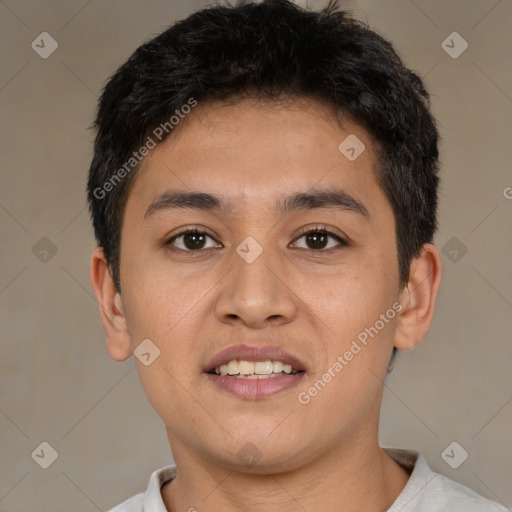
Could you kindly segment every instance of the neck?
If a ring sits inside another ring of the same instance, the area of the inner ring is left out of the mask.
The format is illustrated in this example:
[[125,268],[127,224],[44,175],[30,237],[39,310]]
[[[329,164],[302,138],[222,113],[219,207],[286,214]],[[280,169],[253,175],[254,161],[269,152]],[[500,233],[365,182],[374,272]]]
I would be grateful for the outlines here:
[[361,512],[369,510],[384,512],[389,509],[407,483],[410,474],[396,462],[376,442],[370,443],[352,439],[326,454],[321,454],[315,459],[293,470],[258,474],[220,468],[205,460],[192,458],[184,449],[173,450],[178,471],[176,478],[161,490],[167,510],[171,512],[207,509],[212,512],[223,511],[279,512],[286,510],[302,512],[306,510],[340,511],[340,503],[345,512]]

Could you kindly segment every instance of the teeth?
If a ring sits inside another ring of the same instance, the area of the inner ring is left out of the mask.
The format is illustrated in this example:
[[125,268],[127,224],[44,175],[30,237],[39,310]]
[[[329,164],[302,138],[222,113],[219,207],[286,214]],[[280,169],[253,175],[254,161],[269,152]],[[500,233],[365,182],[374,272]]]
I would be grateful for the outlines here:
[[283,371],[283,367],[284,367],[283,363],[279,361],[275,361],[274,363],[273,361],[273,372],[276,373],[280,373]]
[[255,363],[253,362],[246,361],[240,360],[238,363],[239,374],[244,375],[249,375],[254,374]]
[[264,361],[253,362],[242,360],[231,360],[228,363],[214,369],[214,373],[218,375],[225,376],[227,375],[239,378],[245,378],[252,379],[273,377],[283,373],[290,374],[298,372],[293,369],[291,365],[282,363],[281,361],[272,361],[268,360]]
[[273,373],[269,375],[259,375],[255,374],[243,376],[244,375],[239,375],[235,376],[235,378],[242,379],[257,379],[261,380],[262,379],[266,379],[275,377],[279,376],[279,374],[275,374]]
[[260,375],[266,375],[272,373],[273,369],[273,367],[272,362],[268,360],[268,361],[261,362],[257,362],[256,361],[254,370],[255,374]]
[[292,371],[292,366],[288,364],[285,364],[283,367],[283,371],[288,374],[290,374]]
[[240,371],[238,365],[238,361],[234,360],[235,361],[230,361],[227,366],[228,368],[228,374],[231,375],[236,375],[240,373]]

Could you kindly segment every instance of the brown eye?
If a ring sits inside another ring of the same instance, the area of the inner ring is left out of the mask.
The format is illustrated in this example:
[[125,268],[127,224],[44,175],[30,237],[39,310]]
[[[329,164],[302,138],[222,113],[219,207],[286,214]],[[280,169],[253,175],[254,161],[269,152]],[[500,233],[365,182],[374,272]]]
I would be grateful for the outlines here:
[[310,248],[315,249],[324,249],[327,243],[329,236],[323,233],[313,232],[315,233],[310,233],[306,235],[306,242]]
[[175,235],[166,242],[166,245],[172,245],[177,248],[184,251],[195,251],[200,250],[206,248],[215,247],[215,244],[206,247],[207,238],[213,240],[207,233],[196,230],[188,230],[182,232]]
[[342,238],[335,234],[329,231],[321,229],[313,229],[315,230],[310,230],[302,234],[297,240],[304,239],[307,247],[300,247],[308,250],[328,252],[331,249],[335,249],[337,244],[332,245],[328,247],[329,239],[332,239],[338,242],[338,245],[346,246],[347,244]]

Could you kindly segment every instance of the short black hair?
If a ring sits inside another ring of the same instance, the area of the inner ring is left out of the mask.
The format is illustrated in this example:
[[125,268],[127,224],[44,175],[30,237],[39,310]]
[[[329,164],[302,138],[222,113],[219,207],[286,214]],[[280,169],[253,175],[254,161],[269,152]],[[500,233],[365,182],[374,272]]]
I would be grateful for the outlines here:
[[432,242],[437,227],[438,151],[438,131],[429,107],[429,97],[419,76],[405,66],[389,42],[345,11],[340,11],[333,0],[321,11],[310,11],[297,6],[288,0],[265,0],[261,2],[241,1],[234,5],[212,5],[188,16],[138,48],[109,80],[101,96],[94,125],[96,132],[93,157],[88,177],[88,199],[98,246],[103,248],[117,290],[121,291],[119,271],[121,227],[125,203],[145,147],[151,147],[166,139],[177,119],[198,103],[254,98],[275,101],[290,98],[315,99],[329,106],[338,118],[356,122],[372,136],[378,158],[376,177],[392,206],[395,217],[400,287],[407,283],[412,258],[418,256],[424,244]]

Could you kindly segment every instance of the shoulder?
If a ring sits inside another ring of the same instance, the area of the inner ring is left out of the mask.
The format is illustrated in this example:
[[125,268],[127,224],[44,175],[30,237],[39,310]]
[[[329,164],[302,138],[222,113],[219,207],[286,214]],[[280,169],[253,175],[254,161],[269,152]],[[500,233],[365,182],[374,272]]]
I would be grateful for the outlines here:
[[452,480],[438,473],[432,473],[436,476],[432,480],[432,488],[429,494],[429,498],[434,504],[437,503],[440,510],[450,506],[450,510],[463,510],[469,512],[507,512],[507,509],[498,503],[488,500],[468,487]]
[[449,510],[453,512],[511,512],[501,505],[485,498],[469,488],[431,470],[425,458],[420,454],[412,450],[406,450],[387,447],[384,449],[399,463],[411,471],[411,476],[405,487],[388,512],[445,512]]
[[144,493],[134,495],[108,511],[109,512],[167,512],[161,494],[161,487],[166,483],[172,480],[176,475],[176,469],[175,465],[170,465],[165,467],[158,469],[152,473],[149,479],[148,485]]
[[143,512],[144,493],[139,493],[129,498],[108,511],[109,512]]
[[437,473],[432,472],[433,477],[422,500],[422,504],[431,512],[445,510],[471,512],[508,512],[508,509],[493,501],[488,500],[471,489],[444,476]]

